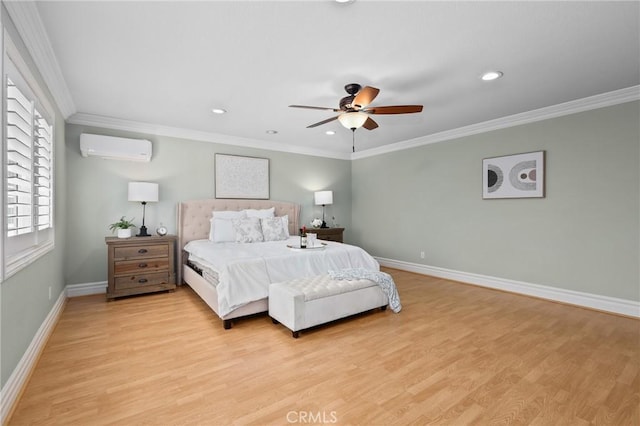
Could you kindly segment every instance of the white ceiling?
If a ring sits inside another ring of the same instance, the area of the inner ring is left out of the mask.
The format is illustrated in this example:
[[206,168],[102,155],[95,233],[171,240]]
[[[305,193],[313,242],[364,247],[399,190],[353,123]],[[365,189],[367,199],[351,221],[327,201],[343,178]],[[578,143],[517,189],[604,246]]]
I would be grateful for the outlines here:
[[[374,116],[380,127],[372,132],[362,128],[355,133],[357,151],[371,150],[499,118],[640,85],[640,2],[582,2],[382,1],[360,0],[347,4],[324,1],[201,1],[197,2],[45,1],[36,4],[74,107],[71,122],[90,118],[147,124],[211,135],[211,140],[349,158],[353,134],[336,121],[308,130],[306,126],[332,116],[332,112],[289,108],[290,104],[336,107],[346,84],[355,82],[381,89],[372,105],[424,104],[422,114]],[[479,80],[480,73],[494,69],[504,72],[504,78],[489,83]],[[210,111],[217,106],[229,113],[217,116]],[[335,136],[326,136],[326,130],[336,130]],[[279,131],[274,136],[265,132],[270,129]]]

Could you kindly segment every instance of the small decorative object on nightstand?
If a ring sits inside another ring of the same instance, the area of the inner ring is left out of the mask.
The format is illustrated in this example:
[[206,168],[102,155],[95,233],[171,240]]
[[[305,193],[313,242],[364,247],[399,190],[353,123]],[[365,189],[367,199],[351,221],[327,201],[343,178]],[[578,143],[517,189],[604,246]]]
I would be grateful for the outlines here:
[[317,239],[320,240],[333,241],[343,243],[343,233],[345,228],[318,228],[313,230],[317,235]]
[[164,236],[168,233],[167,228],[160,223],[160,226],[156,229],[156,233],[160,236]]
[[108,247],[108,278],[107,299],[138,294],[148,293],[176,289],[176,275],[175,246],[177,237],[172,235],[152,236],[145,238],[137,238],[121,239],[109,236],[105,240]]
[[127,220],[123,215],[118,222],[110,224],[109,229],[113,232],[117,232],[118,238],[130,238],[132,233],[131,228],[135,226],[132,219]]

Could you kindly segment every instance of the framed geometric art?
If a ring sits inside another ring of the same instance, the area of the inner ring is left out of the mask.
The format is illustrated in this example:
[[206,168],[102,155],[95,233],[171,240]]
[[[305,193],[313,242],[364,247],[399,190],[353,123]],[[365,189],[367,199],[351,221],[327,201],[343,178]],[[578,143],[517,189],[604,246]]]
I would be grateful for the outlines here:
[[541,198],[545,196],[544,191],[545,187],[544,178],[544,151],[534,152],[505,156],[483,159],[483,199],[520,198]]
[[260,158],[220,154],[215,154],[215,198],[220,199],[230,198],[231,199],[269,199],[269,160],[265,158]]

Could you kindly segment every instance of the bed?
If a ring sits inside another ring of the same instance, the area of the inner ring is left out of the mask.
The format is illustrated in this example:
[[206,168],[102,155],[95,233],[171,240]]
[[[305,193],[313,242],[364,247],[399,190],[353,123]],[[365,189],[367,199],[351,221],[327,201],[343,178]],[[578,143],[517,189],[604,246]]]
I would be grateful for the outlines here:
[[[178,206],[178,231],[179,257],[178,282],[188,284],[199,296],[221,319],[224,329],[230,329],[234,319],[268,311],[268,290],[269,284],[287,279],[308,276],[321,272],[326,273],[328,268],[357,267],[379,270],[379,265],[371,256],[359,247],[333,242],[323,241],[321,250],[297,250],[288,248],[298,242],[300,206],[294,203],[268,200],[205,199],[180,202]],[[276,217],[288,216],[288,232],[292,239],[259,243],[215,243],[210,241],[212,211],[238,211],[251,209],[255,211],[272,208]],[[209,262],[204,265],[199,262],[206,261],[208,255]],[[212,283],[211,274],[215,275],[215,283]],[[240,250],[234,255],[234,246]],[[191,252],[184,251],[185,247]]]

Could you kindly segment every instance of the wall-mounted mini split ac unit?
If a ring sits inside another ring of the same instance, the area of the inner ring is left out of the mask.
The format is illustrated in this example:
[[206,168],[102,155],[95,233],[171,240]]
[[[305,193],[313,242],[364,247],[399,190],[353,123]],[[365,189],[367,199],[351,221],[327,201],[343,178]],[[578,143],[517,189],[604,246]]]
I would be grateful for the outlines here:
[[150,162],[152,154],[152,145],[150,141],[142,139],[133,139],[100,135],[82,133],[80,137],[80,149],[83,157],[95,156],[105,159],[146,162]]

